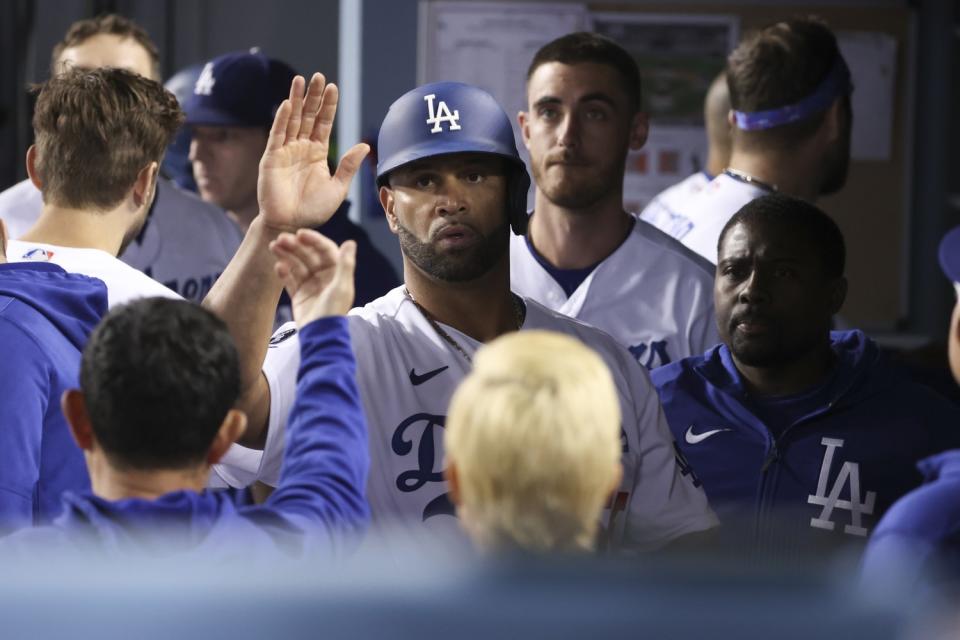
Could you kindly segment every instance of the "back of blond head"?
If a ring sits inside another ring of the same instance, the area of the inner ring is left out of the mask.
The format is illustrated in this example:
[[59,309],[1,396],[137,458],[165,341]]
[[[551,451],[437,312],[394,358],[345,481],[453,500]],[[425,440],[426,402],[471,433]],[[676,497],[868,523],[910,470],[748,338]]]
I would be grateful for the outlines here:
[[570,336],[542,331],[526,331],[505,335],[479,350],[472,372],[453,395],[445,429],[445,446],[450,462],[456,465],[460,497],[459,512],[473,539],[484,549],[519,548],[535,551],[589,550],[594,546],[600,513],[620,474],[620,411],[616,388],[607,366],[597,354]]

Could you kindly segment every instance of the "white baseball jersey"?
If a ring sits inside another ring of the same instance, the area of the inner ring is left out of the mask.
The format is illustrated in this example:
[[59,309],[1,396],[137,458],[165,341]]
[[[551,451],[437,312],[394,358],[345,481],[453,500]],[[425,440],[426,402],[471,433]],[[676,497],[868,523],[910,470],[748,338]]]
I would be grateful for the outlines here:
[[[68,272],[78,273],[103,280],[107,288],[109,308],[138,298],[155,296],[181,299],[178,294],[106,252],[97,249],[64,247],[48,244],[9,240],[7,247],[7,258],[8,262],[41,261],[51,262],[60,266]],[[242,487],[252,483],[260,471],[262,453],[233,444],[215,468],[208,484],[212,487],[224,487],[228,486]]]
[[671,236],[678,239],[683,237],[692,227],[688,219],[679,214],[690,197],[699,192],[712,180],[704,171],[698,171],[680,182],[669,187],[655,196],[642,211],[639,217]]
[[181,298],[178,294],[125,263],[109,253],[98,249],[69,247],[16,240],[9,240],[6,253],[8,262],[41,261],[50,262],[58,265],[68,272],[77,273],[100,279],[107,285],[108,305],[112,307],[136,298],[156,296],[175,298]]
[[768,191],[753,184],[743,182],[725,174],[720,174],[699,192],[693,195],[683,204],[678,203],[676,215],[684,217],[690,225],[689,231],[679,239],[686,246],[715,265],[717,261],[717,245],[721,231],[732,216],[743,206],[749,202],[768,193]]
[[[471,365],[440,336],[400,287],[360,309],[353,310],[349,317],[351,336],[358,363],[358,381],[369,426],[371,469],[367,490],[374,520],[378,525],[399,526],[411,533],[461,535],[443,476],[443,428],[450,398]],[[571,334],[596,350],[610,367],[618,389],[623,414],[624,480],[605,515],[612,542],[636,549],[655,549],[677,536],[714,527],[717,521],[689,468],[677,465],[675,446],[648,375],[610,336],[529,301],[523,329],[545,329]],[[275,333],[263,369],[269,384],[271,402],[269,428],[272,439],[283,429],[295,396],[300,347],[290,324]],[[276,441],[266,449],[262,480],[276,484],[283,443]],[[466,352],[472,354],[481,344],[451,327],[443,327]]]
[[555,311],[602,329],[626,347],[639,363],[650,369],[693,355],[698,355],[720,342],[713,311],[713,266],[675,240],[646,222],[637,220],[628,238],[589,275],[569,297],[562,288],[531,252],[526,237],[513,235],[511,241],[511,286],[518,294],[530,298]]
[[[181,189],[165,178],[159,178],[153,210],[143,230],[120,257],[123,262],[146,274],[184,297],[196,301],[201,301],[240,245],[243,235],[240,229],[222,210]],[[6,222],[10,238],[20,238],[36,221],[40,215],[43,203],[41,194],[28,179],[0,193],[0,217]]]

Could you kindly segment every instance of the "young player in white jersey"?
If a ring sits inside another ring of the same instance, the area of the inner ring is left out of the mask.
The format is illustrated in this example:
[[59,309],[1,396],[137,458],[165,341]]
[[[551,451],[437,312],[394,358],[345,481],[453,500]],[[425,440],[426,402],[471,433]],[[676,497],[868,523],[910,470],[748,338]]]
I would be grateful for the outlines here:
[[[123,263],[151,279],[158,285],[187,299],[198,301],[203,298],[239,246],[242,236],[240,229],[220,209],[181,189],[163,176],[157,179],[156,196],[143,228],[118,257]],[[41,191],[28,179],[0,193],[0,216],[7,224],[11,237],[21,238],[39,218],[43,207]]]
[[819,196],[836,192],[844,185],[848,168],[852,116],[850,103],[851,77],[834,35],[826,25],[814,19],[795,19],[777,23],[745,39],[729,56],[726,71],[734,126],[729,167],[676,213],[689,221],[689,231],[680,238],[686,246],[716,264],[719,234],[729,220],[745,203],[775,190],[813,203]]
[[33,124],[36,142],[27,152],[27,168],[33,185],[44,193],[40,217],[20,239],[9,242],[6,255],[9,261],[50,261],[66,269],[106,281],[111,306],[141,296],[177,297],[175,293],[116,258],[141,231],[155,194],[159,159],[183,118],[175,98],[156,82],[124,69],[106,67],[87,71],[82,69],[68,70],[51,78],[38,93]]
[[713,318],[712,292],[713,268],[674,239],[623,209],[623,181],[628,150],[641,148],[647,137],[647,118],[640,110],[640,73],[631,55],[610,39],[591,33],[570,33],[543,46],[534,57],[527,74],[528,111],[518,114],[536,185],[535,206],[526,236],[514,236],[511,247],[511,282],[515,291],[551,308],[605,330],[631,351],[638,361],[650,369],[704,351],[720,341]]
[[[242,238],[241,230],[218,208],[178,188],[169,180],[159,177],[155,199],[143,228],[119,256],[122,261],[190,300],[200,301],[237,249]],[[133,22],[114,14],[75,22],[53,50],[50,74],[55,75],[68,68],[122,67],[154,80],[159,80],[158,57],[156,47],[144,30]],[[36,223],[43,207],[42,193],[28,178],[0,193],[0,219],[5,220],[10,238],[20,238]]]
[[[141,229],[155,193],[159,160],[183,117],[174,96],[156,82],[121,68],[101,68],[92,70],[72,69],[50,79],[38,94],[34,120],[35,145],[28,150],[27,163],[32,182],[42,189],[45,202],[38,222],[18,241],[8,242],[7,261],[49,261],[67,270],[103,280],[107,286],[110,307],[140,297],[158,296],[178,298],[177,294],[116,258]],[[259,454],[243,448],[233,448],[223,460],[231,469],[218,468],[212,486],[244,486],[258,470]],[[83,165],[97,166],[97,172],[83,171]]]
[[691,230],[692,224],[681,212],[685,210],[687,202],[702,190],[728,166],[731,153],[731,126],[729,120],[730,102],[725,73],[721,72],[710,85],[704,103],[704,121],[708,145],[707,161],[704,169],[692,174],[683,180],[659,193],[643,210],[640,215],[641,219],[652,224],[672,237],[679,239]]
[[[521,231],[529,179],[518,156],[507,116],[488,93],[459,83],[436,83],[410,91],[394,103],[380,128],[378,175],[380,198],[392,230],[400,237],[405,263],[405,285],[350,314],[350,328],[358,362],[358,380],[369,424],[372,469],[368,490],[373,519],[381,525],[397,525],[429,541],[429,532],[458,530],[443,478],[442,428],[451,394],[471,366],[471,355],[480,344],[515,329],[549,329],[577,336],[604,357],[617,383],[623,417],[624,481],[606,514],[619,543],[642,549],[656,548],[680,536],[712,528],[717,521],[690,471],[678,465],[657,398],[642,367],[608,335],[511,294],[509,283],[509,225]],[[269,274],[270,257],[265,248],[280,230],[322,224],[310,216],[332,215],[365,151],[359,146],[350,150],[332,179],[322,163],[337,97],[317,73],[303,99],[302,79],[295,80],[290,100],[280,107],[261,166],[260,211],[236,257],[205,301],[226,319],[240,347],[245,369],[243,406],[255,432],[266,427],[274,443],[290,409],[296,371],[296,340],[291,329],[282,327],[267,350],[271,308],[281,282]],[[263,480],[276,473],[276,446],[266,446]]]

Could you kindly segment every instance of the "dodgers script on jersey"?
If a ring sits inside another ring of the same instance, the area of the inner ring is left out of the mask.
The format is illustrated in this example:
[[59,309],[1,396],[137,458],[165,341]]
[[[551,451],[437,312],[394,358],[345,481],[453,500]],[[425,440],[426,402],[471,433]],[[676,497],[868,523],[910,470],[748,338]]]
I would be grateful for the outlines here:
[[[244,235],[222,210],[181,189],[165,178],[160,178],[157,183],[156,199],[146,225],[120,257],[123,262],[140,271],[187,299],[201,301],[235,253]],[[41,192],[29,181],[24,181],[0,193],[0,217],[6,222],[10,238],[19,238],[38,220],[43,206]]]
[[[408,528],[414,536],[432,540],[431,533],[461,536],[443,477],[443,431],[448,403],[458,383],[468,373],[470,364],[437,334],[400,287],[365,307],[353,310],[348,319],[358,366],[358,381],[369,425],[371,465],[367,491],[375,524]],[[717,520],[689,469],[676,463],[674,443],[646,372],[634,362],[629,353],[601,332],[528,301],[524,329],[546,329],[571,334],[598,351],[610,367],[618,388],[623,416],[624,480],[604,515],[610,543],[639,550],[656,549],[677,536],[714,527]],[[272,341],[263,369],[269,384],[271,401],[269,427],[271,439],[283,429],[294,400],[299,356],[298,342],[289,325],[279,330]],[[280,442],[266,448],[261,480],[273,484],[278,479]],[[470,354],[481,344],[450,327],[443,328]]]
[[672,237],[680,239],[690,231],[692,224],[688,218],[681,214],[689,198],[698,193],[711,181],[711,177],[703,171],[698,171],[676,184],[669,187],[655,196],[641,212],[639,217]]
[[677,203],[676,215],[685,217],[689,224],[689,231],[679,238],[683,244],[712,263],[717,264],[717,245],[721,231],[732,216],[747,203],[770,192],[758,186],[740,181],[726,174],[720,174],[698,193],[694,194],[684,203]]
[[511,240],[511,286],[516,292],[560,313],[577,319],[607,332],[628,349],[640,364],[650,369],[693,355],[702,353],[720,341],[714,318],[713,301],[713,266],[670,237],[639,219],[625,242],[596,268],[568,298],[563,289],[533,255],[524,237],[514,235]]

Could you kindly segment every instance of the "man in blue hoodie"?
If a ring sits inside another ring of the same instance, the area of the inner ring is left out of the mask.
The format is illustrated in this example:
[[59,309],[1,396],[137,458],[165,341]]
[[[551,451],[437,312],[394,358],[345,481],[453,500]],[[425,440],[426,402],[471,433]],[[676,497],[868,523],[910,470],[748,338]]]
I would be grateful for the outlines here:
[[842,543],[862,543],[878,519],[894,501],[922,482],[915,463],[924,457],[960,445],[960,411],[932,391],[901,378],[885,362],[875,344],[859,331],[831,332],[832,317],[841,309],[846,292],[844,239],[834,222],[811,204],[776,193],[747,203],[725,226],[720,237],[714,296],[718,326],[723,343],[705,353],[658,369],[652,374],[673,434],[726,529],[739,534],[739,544],[788,561]]
[[90,482],[82,458],[76,454],[76,446],[71,439],[60,406],[60,398],[65,390],[76,386],[82,349],[90,333],[107,310],[107,291],[103,281],[82,275],[66,273],[60,266],[47,262],[6,263],[4,228],[0,222],[0,345],[3,355],[0,359],[0,461],[0,533],[23,527],[50,522],[61,510],[60,497],[64,490],[89,490]]
[[[908,585],[917,580],[931,579],[936,582],[944,580],[956,586],[960,580],[960,450],[950,450],[922,460],[917,465],[926,483],[894,504],[872,533],[864,558],[864,577],[868,581],[890,577],[895,570]],[[940,263],[944,273],[953,284],[957,294],[957,301],[951,318],[948,337],[948,353],[951,370],[956,381],[960,384],[960,226],[951,230],[942,240],[939,250]]]
[[80,370],[80,388],[66,391],[62,404],[73,437],[84,452],[93,491],[64,493],[64,512],[51,526],[20,531],[7,539],[8,548],[32,551],[52,545],[73,545],[110,552],[186,552],[203,559],[245,554],[273,556],[277,550],[296,555],[319,546],[322,550],[345,543],[365,527],[369,515],[364,489],[369,462],[366,427],[355,379],[355,364],[344,314],[353,305],[356,244],[349,242],[340,247],[313,230],[281,236],[274,251],[279,260],[276,268],[292,300],[300,336],[301,356],[295,409],[290,417],[280,484],[263,505],[237,506],[227,492],[205,491],[211,469],[244,430],[247,416],[233,407],[241,389],[237,351],[224,323],[197,304],[165,298],[145,298],[113,309],[92,334],[84,350]]

